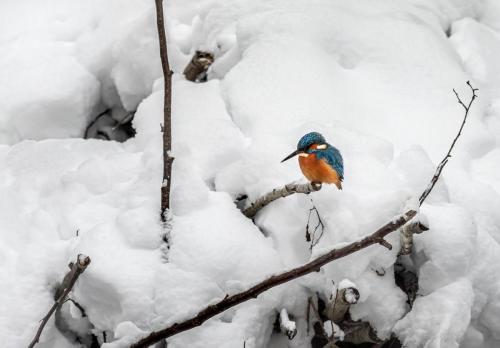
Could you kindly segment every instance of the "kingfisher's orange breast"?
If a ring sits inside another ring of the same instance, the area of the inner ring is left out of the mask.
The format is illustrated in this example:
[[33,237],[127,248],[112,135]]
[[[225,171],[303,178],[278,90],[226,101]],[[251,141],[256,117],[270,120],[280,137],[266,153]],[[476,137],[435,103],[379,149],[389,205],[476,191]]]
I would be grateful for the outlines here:
[[312,182],[318,182],[323,183],[334,184],[340,189],[342,188],[340,178],[336,170],[331,167],[327,162],[322,159],[317,159],[316,154],[310,154],[306,157],[302,156],[299,157],[299,163],[301,170],[306,178]]

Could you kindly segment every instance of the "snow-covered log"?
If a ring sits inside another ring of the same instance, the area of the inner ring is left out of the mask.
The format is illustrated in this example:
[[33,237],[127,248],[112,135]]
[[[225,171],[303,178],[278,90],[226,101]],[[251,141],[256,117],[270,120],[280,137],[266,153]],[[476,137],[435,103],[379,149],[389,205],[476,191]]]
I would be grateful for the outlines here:
[[325,309],[325,314],[333,323],[337,324],[343,321],[351,305],[356,304],[359,299],[360,294],[355,284],[347,280],[343,280],[340,284],[337,290],[336,295],[334,299],[328,303]]

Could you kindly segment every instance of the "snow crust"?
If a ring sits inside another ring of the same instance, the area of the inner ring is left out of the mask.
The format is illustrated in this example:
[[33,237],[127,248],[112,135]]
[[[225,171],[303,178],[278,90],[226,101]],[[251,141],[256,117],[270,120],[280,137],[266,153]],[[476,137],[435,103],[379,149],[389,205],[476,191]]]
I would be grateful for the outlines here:
[[[298,332],[288,347],[307,347],[305,309],[310,292],[331,293],[332,282],[350,279],[360,292],[359,302],[351,308],[352,318],[369,321],[382,339],[395,332],[407,347],[497,347],[500,343],[500,165],[500,85],[498,65],[500,54],[500,6],[494,1],[443,0],[369,1],[294,0],[168,1],[165,6],[170,59],[173,70],[173,166],[171,248],[166,254],[158,217],[161,164],[162,81],[152,1],[120,1],[4,0],[0,5],[0,208],[0,335],[3,347],[26,347],[52,302],[53,290],[78,252],[90,255],[92,262],[75,287],[72,298],[82,305],[101,340],[104,331],[109,341],[102,347],[126,347],[140,336],[195,314],[200,309],[286,268],[293,267],[335,247],[362,238],[399,214],[423,191],[459,127],[463,113],[452,92],[453,87],[467,101],[466,79],[481,89],[468,123],[440,180],[421,210],[431,229],[415,237],[415,253],[412,260],[420,280],[420,289],[412,311],[408,312],[405,295],[394,283],[393,269],[399,247],[397,232],[387,237],[394,250],[374,246],[325,266],[322,271],[276,288],[213,319],[202,326],[172,338],[168,347],[259,347],[287,347],[271,330],[277,314],[284,308],[294,317]],[[296,195],[272,203],[258,214],[254,224],[240,213],[233,200],[244,193],[252,200],[272,189],[302,178],[296,162],[279,163],[306,131],[319,131],[343,153],[346,174],[343,191],[327,186],[310,196]],[[120,107],[135,112],[136,137],[122,143],[78,139],[92,115],[102,107]],[[216,59],[206,84],[193,84],[180,75],[195,49],[213,50]],[[304,236],[308,213],[314,204],[325,226],[324,235],[311,250]],[[49,322],[39,347],[76,347]]]

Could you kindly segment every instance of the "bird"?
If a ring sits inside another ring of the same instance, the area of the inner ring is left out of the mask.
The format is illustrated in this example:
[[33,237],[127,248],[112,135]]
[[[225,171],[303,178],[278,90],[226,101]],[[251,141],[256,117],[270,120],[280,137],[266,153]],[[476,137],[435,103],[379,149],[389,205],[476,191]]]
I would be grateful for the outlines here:
[[341,190],[344,177],[343,159],[339,150],[327,142],[323,135],[317,132],[311,132],[304,135],[299,141],[297,145],[297,150],[293,152],[281,161],[281,163],[297,155],[299,156],[299,165],[302,172],[309,181],[314,184],[320,184],[324,183],[331,184],[335,184],[338,189]]

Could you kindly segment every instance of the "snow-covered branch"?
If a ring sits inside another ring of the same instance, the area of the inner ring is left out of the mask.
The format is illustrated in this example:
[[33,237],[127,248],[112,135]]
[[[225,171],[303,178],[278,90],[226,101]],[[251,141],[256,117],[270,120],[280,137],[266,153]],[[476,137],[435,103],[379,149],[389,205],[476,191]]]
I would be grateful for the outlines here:
[[72,289],[78,278],[85,270],[92,260],[89,257],[82,254],[78,254],[76,262],[69,264],[70,271],[66,274],[61,284],[58,288],[55,295],[55,301],[53,305],[45,316],[41,321],[41,323],[34,338],[28,347],[31,348],[35,346],[38,342],[40,338],[42,332],[45,326],[52,315],[64,302],[66,298]]
[[226,310],[253,298],[274,287],[318,270],[323,266],[333,261],[344,257],[375,244],[380,244],[386,235],[400,228],[416,215],[416,211],[411,210],[386,224],[370,235],[358,241],[349,244],[338,249],[334,249],[327,253],[303,265],[276,275],[274,275],[246,290],[230,296],[227,296],[220,301],[203,309],[194,316],[179,323],[176,323],[164,329],[150,333],[149,335],[132,345],[132,348],[147,347],[159,341],[201,325],[205,321]]
[[162,0],[155,0],[156,10],[157,29],[158,31],[162,69],[164,78],[164,120],[162,129],[163,135],[163,182],[161,186],[161,218],[164,223],[166,221],[165,212],[170,206],[170,191],[172,166],[174,158],[170,154],[172,142],[171,133],[171,112],[172,72],[169,65],[168,56],[166,37],[164,25],[164,21]]
[[258,211],[272,202],[280,198],[283,198],[296,193],[308,194],[317,191],[321,189],[321,184],[314,183],[300,184],[292,183],[280,188],[274,189],[263,196],[259,198],[248,207],[243,210],[243,214],[248,217],[252,218],[256,215]]

